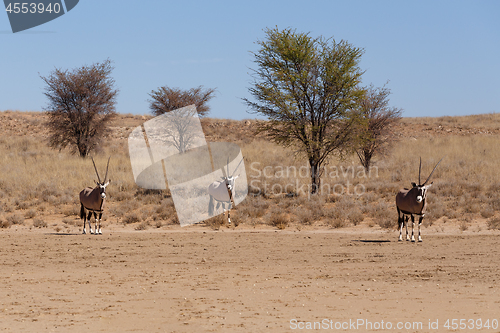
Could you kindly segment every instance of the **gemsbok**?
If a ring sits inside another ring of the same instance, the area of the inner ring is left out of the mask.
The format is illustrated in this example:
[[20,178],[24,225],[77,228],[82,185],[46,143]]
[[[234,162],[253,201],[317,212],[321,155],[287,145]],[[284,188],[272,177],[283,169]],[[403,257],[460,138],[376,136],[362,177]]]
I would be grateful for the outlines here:
[[[98,181],[96,181],[97,186],[94,188],[88,187],[80,192],[80,199],[81,207],[80,216],[83,220],[83,234],[86,234],[86,221],[88,220],[89,229],[91,234],[94,234],[94,231],[92,229],[90,220],[93,212],[95,221],[95,234],[101,234],[102,234],[101,227],[101,220],[104,207],[104,203],[106,198],[106,188],[109,184],[111,180],[106,181],[108,173],[109,162],[110,158],[108,160],[106,169],[106,173],[103,182],[100,178],[94,161],[92,157],[92,161],[97,175]],[[88,216],[87,218],[85,210],[88,210]],[[97,211],[99,214],[99,218],[97,218]]]
[[[216,211],[222,205],[223,210],[223,214],[225,214],[225,204],[228,203],[228,225],[232,224],[231,223],[230,216],[230,212],[231,208],[234,203],[234,199],[235,181],[240,175],[234,176],[240,165],[243,160],[243,158],[235,169],[231,175],[229,172],[229,159],[227,165],[227,176],[222,166],[222,170],[223,174],[222,180],[216,181],[209,185],[208,191],[210,198],[209,202],[208,211],[209,217],[214,215],[214,200],[217,201],[217,206],[215,207]],[[237,226],[237,223],[234,224]]]
[[418,232],[418,242],[422,242],[421,233],[421,227],[422,221],[425,215],[425,211],[427,191],[433,183],[427,184],[436,168],[442,160],[442,159],[438,162],[424,183],[421,185],[421,159],[420,157],[419,174],[419,185],[412,182],[412,189],[402,189],[396,196],[396,203],[398,215],[398,221],[400,232],[398,241],[403,241],[402,234],[403,225],[406,224],[406,241],[410,240],[408,233],[408,216],[410,216],[412,221],[412,230],[411,241],[415,243],[414,228],[415,223],[414,219],[414,215],[419,215]]

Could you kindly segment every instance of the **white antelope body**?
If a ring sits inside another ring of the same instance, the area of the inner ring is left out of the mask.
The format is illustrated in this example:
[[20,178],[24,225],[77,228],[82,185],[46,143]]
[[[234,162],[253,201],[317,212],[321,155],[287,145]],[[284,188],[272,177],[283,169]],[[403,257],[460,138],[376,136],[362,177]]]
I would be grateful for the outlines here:
[[[216,181],[209,185],[208,191],[210,198],[209,202],[208,211],[209,216],[214,216],[214,200],[217,201],[217,206],[215,207],[216,211],[222,204],[223,214],[225,214],[225,205],[228,204],[228,224],[231,224],[230,215],[230,211],[233,203],[235,181],[240,175],[234,176],[234,174],[240,165],[243,160],[242,159],[234,171],[230,176],[224,175],[220,181]],[[229,175],[229,162],[227,165],[227,174]],[[222,169],[224,174],[223,167]]]
[[[92,229],[90,220],[93,212],[94,215],[95,223],[95,234],[102,234],[101,225],[101,220],[104,207],[104,203],[106,198],[106,188],[109,184],[111,180],[106,181],[108,172],[109,162],[109,157],[106,169],[106,174],[102,182],[100,178],[96,166],[92,157],[92,161],[97,175],[98,181],[96,181],[96,188],[87,187],[80,192],[80,199],[81,207],[80,216],[83,220],[83,234],[86,234],[86,221],[88,221],[90,232],[92,235],[94,232]],[[88,210],[88,216],[87,218],[85,210]],[[97,211],[99,214],[99,218],[97,218]]]
[[419,175],[419,186],[412,181],[412,188],[400,190],[396,196],[396,203],[398,215],[398,221],[400,232],[398,241],[402,241],[402,233],[403,225],[406,224],[406,240],[409,241],[410,239],[408,232],[408,216],[410,216],[412,221],[412,230],[411,241],[415,243],[414,228],[415,223],[414,219],[414,215],[419,215],[418,234],[418,241],[422,243],[421,232],[421,226],[423,218],[425,215],[425,207],[427,191],[433,183],[427,184],[436,168],[442,160],[439,161],[434,168],[427,179],[423,184],[420,183],[421,165],[421,160],[420,158]]

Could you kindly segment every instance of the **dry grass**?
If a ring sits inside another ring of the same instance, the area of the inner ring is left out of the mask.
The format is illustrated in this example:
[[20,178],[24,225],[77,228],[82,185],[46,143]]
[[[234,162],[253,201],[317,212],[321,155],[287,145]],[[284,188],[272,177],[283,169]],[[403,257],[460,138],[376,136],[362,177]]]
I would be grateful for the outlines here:
[[25,218],[19,213],[14,213],[7,215],[6,220],[6,221],[12,225],[16,224],[20,225],[24,224]]
[[47,224],[43,219],[39,218],[35,218],[33,221],[33,227],[38,228],[47,228]]
[[218,215],[205,220],[205,224],[210,227],[210,228],[215,230],[219,230],[221,226],[226,225],[226,217],[223,215]]
[[129,224],[136,223],[141,221],[141,219],[138,213],[136,212],[131,212],[126,215],[125,216],[122,221],[125,224]]
[[270,219],[270,225],[271,225],[281,230],[285,229],[288,225],[290,221],[288,216],[284,212],[280,211],[276,211],[271,214]]
[[6,220],[2,217],[0,217],[0,228],[10,228],[12,225],[12,223]]
[[488,221],[488,228],[491,229],[495,229],[500,230],[500,218],[498,217],[494,218],[493,218],[489,220]]
[[[436,163],[444,156],[433,177],[434,185],[429,189],[427,213],[424,222],[429,225],[442,218],[455,220],[465,216],[473,220],[480,217],[488,219],[491,228],[497,228],[495,217],[500,210],[500,175],[497,171],[500,155],[497,145],[500,134],[500,115],[491,114],[464,117],[406,118],[399,127],[399,139],[388,157],[374,160],[374,167],[371,174],[364,174],[355,155],[341,160],[332,156],[322,179],[320,195],[310,197],[307,161],[291,149],[284,149],[270,142],[261,135],[254,136],[255,120],[238,122],[233,120],[203,119],[202,124],[208,141],[230,141],[239,144],[244,154],[250,194],[234,211],[234,219],[240,223],[273,225],[280,229],[293,223],[311,225],[320,221],[335,228],[362,223],[365,219],[383,228],[394,228],[398,224],[394,198],[399,189],[410,186],[410,182],[418,180],[418,158],[422,156],[422,171],[424,180]],[[24,223],[24,219],[43,219],[45,215],[62,213],[66,216],[79,215],[78,193],[85,187],[94,185],[95,173],[89,159],[82,159],[67,152],[50,150],[44,140],[46,132],[43,126],[44,117],[41,113],[0,112],[0,210],[4,212],[0,220],[0,228]],[[131,130],[151,117],[124,115],[114,121],[110,137],[94,158],[99,169],[104,169],[108,156],[112,156],[109,173],[112,182],[108,188],[108,208],[103,216],[128,224],[141,222],[139,229],[178,223],[169,191],[151,191],[139,189],[134,183],[128,156],[127,137]],[[217,217],[205,222],[215,228],[223,221]]]

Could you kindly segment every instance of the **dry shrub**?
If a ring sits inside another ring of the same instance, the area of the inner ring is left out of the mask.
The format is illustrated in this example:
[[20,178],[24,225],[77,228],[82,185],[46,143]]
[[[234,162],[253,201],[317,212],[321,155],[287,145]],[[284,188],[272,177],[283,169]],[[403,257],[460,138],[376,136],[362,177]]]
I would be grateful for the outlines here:
[[325,216],[329,219],[328,224],[333,225],[335,224],[340,225],[344,225],[347,218],[347,212],[336,205],[335,207],[325,209]]
[[306,201],[305,202],[302,206],[303,208],[308,209],[312,219],[315,221],[319,221],[320,220],[324,217],[326,216],[325,207],[324,209],[325,203],[325,197],[318,194],[316,195],[311,196],[310,200]]
[[[71,225],[76,226],[80,225],[82,222],[82,220],[81,219],[69,218],[66,217],[62,219],[62,222],[67,225]],[[102,220],[105,220],[104,216]]]
[[358,208],[354,208],[348,213],[347,217],[350,222],[354,225],[356,226],[364,220],[364,216],[360,209]]
[[40,228],[45,228],[47,227],[47,223],[42,219],[37,217],[33,221],[33,227]]
[[135,229],[135,230],[139,231],[148,229],[149,225],[149,221],[143,221],[143,222],[136,226]]
[[6,220],[12,224],[17,224],[21,225],[25,223],[24,222],[25,218],[21,215],[18,213],[13,213],[15,214],[11,214],[6,217]]
[[365,218],[361,211],[357,206],[356,201],[352,197],[348,196],[344,196],[338,200],[333,208],[327,209],[325,215],[330,219],[329,224],[335,228],[339,228],[347,226],[347,222],[350,221],[355,225],[359,224]]
[[460,224],[459,230],[460,229],[462,231],[466,231],[468,228],[468,224],[466,220],[462,220]]
[[174,204],[172,199],[171,198],[167,198],[167,199],[162,200],[160,205],[157,207],[155,211],[156,215],[153,216],[153,220],[168,220],[172,218],[172,217],[176,217],[176,213]]
[[139,188],[136,192],[134,196],[135,196],[136,200],[140,200],[143,204],[161,204],[162,198],[163,200],[164,191],[160,190],[148,189]]
[[454,209],[450,209],[446,211],[445,216],[449,219],[456,219],[461,215],[458,210]]
[[13,206],[8,202],[6,203],[5,203],[3,208],[4,212],[9,213],[14,211],[15,210]]
[[60,213],[66,216],[79,216],[80,212],[80,207],[76,205],[66,205],[60,209]]
[[270,225],[276,227],[281,230],[285,229],[288,225],[290,221],[286,214],[280,211],[276,211],[278,212],[273,212],[270,217]]
[[484,218],[490,218],[494,216],[495,214],[495,212],[493,208],[488,205],[482,209],[481,212],[481,216]]
[[492,219],[488,220],[488,229],[495,229],[500,230],[500,217],[496,217],[494,218],[490,218]]
[[28,209],[30,205],[28,204],[30,203],[24,200],[22,200],[16,199],[15,201],[15,205],[16,205],[18,209],[23,209],[21,210]]
[[128,213],[137,209],[141,206],[140,205],[136,200],[132,200],[130,201],[126,201],[120,202],[120,204],[112,206],[110,210],[110,212],[114,215],[118,217],[124,217]]
[[468,199],[470,200],[467,200],[465,205],[464,207],[464,211],[467,213],[471,213],[475,214],[480,212],[481,211],[481,207],[479,203],[475,201]]
[[301,208],[297,208],[295,212],[295,214],[297,218],[299,223],[303,224],[310,225],[314,224],[315,220],[312,217],[311,212],[307,209]]
[[365,211],[369,216],[375,219],[380,219],[380,220],[384,219],[387,220],[394,219],[397,214],[396,209],[392,211],[387,203],[383,202],[378,202],[380,203],[367,205]]
[[35,192],[40,194],[40,198],[41,198],[47,202],[49,197],[56,197],[62,194],[61,193],[61,192],[51,184],[45,181],[41,181],[35,188]]
[[25,212],[25,218],[28,219],[32,218],[36,216],[36,211],[33,209],[31,209]]
[[214,216],[204,221],[206,225],[210,227],[212,229],[217,230],[221,229],[219,228],[226,223],[226,219],[224,215],[223,214],[219,214],[219,215]]
[[381,228],[386,229],[392,229],[397,227],[397,223],[393,220],[385,218],[378,220],[378,224]]
[[302,197],[294,196],[286,196],[282,197],[278,197],[273,200],[276,205],[277,205],[279,209],[283,209],[287,210],[291,207],[296,207],[304,203],[305,201],[306,200]]
[[134,197],[133,193],[129,192],[121,191],[119,191],[110,196],[114,201],[128,201],[133,199]]
[[447,214],[446,204],[445,203],[440,197],[436,196],[432,196],[427,198],[426,207],[426,212],[425,219],[424,221],[430,225],[432,225],[434,221],[438,220],[438,219]]
[[3,219],[3,217],[0,217],[0,228],[10,228],[12,224],[10,221]]
[[379,197],[376,193],[372,192],[366,192],[361,196],[365,203],[371,203],[377,201],[378,197]]
[[136,212],[129,212],[124,216],[123,221],[124,224],[130,224],[138,222],[141,220],[139,216]]
[[347,226],[346,220],[344,219],[337,219],[332,221],[328,224],[330,225],[334,228],[342,228]]
[[260,197],[247,197],[244,202],[243,202],[237,207],[243,217],[245,215],[251,218],[260,218],[264,216],[266,212],[270,205],[264,198]]

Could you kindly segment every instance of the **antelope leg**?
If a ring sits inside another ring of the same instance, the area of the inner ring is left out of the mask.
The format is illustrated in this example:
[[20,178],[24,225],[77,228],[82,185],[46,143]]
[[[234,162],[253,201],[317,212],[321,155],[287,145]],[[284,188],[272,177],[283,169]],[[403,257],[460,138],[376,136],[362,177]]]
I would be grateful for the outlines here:
[[91,225],[91,221],[92,211],[89,211],[89,213],[87,219],[88,225],[90,230],[90,234],[93,234],[93,231]]
[[413,214],[411,215],[412,225],[412,230],[411,241],[414,242],[415,242],[414,229],[414,227],[415,223]]
[[86,234],[86,215],[84,212],[83,217],[83,230],[82,234]]
[[403,240],[402,237],[402,232],[404,221],[404,214],[401,218],[398,212],[398,225],[400,233],[399,236],[398,241],[402,241]]
[[96,234],[102,235],[101,224],[102,216],[102,212],[100,212],[99,217],[99,227],[100,228],[96,229]]
[[408,230],[408,224],[409,218],[410,217],[406,216],[406,222],[405,220],[406,230],[406,241],[410,241],[410,238]]
[[418,242],[422,242],[421,233],[421,226],[423,218],[423,216],[422,214],[419,218],[418,231]]

